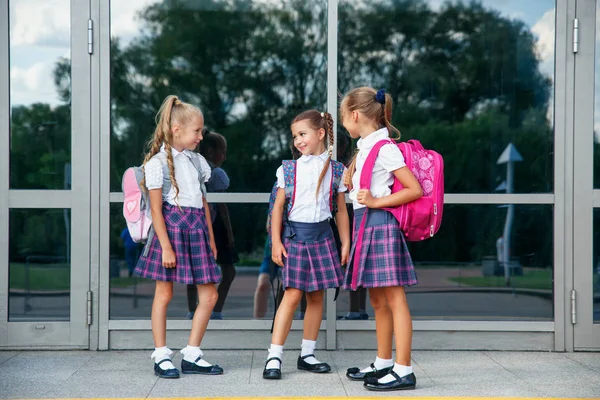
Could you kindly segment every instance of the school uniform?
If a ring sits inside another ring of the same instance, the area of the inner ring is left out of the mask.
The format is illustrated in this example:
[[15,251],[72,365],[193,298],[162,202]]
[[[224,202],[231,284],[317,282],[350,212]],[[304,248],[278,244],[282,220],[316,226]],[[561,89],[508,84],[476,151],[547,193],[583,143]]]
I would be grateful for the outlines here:
[[[366,288],[400,286],[410,286],[418,284],[413,262],[406,244],[404,235],[399,226],[398,222],[391,213],[380,209],[368,209],[357,201],[357,197],[361,172],[369,152],[378,141],[390,138],[387,128],[383,128],[359,140],[357,146],[359,150],[356,163],[356,170],[352,178],[353,187],[349,196],[353,202],[354,214],[353,243],[350,255],[350,261],[346,270],[343,285],[343,289],[351,289],[355,256],[359,257],[356,286]],[[391,187],[394,178],[393,171],[406,166],[404,158],[398,147],[389,145],[381,148],[374,166],[371,187],[372,197],[381,198],[391,194]],[[365,214],[367,218],[360,255],[355,255],[358,231]]]
[[[330,196],[332,173],[331,163],[316,196],[319,177],[329,154],[325,152],[319,156],[304,155],[296,161],[296,171],[295,198],[282,232],[283,243],[288,255],[284,261],[285,266],[282,270],[282,281],[284,289],[290,287],[307,292],[340,287],[343,278],[340,260],[334,236],[329,221],[332,217],[330,206]],[[276,171],[278,188],[285,188],[283,165]],[[338,189],[339,193],[347,191],[346,187],[341,182]]]
[[[154,280],[193,284],[219,283],[221,279],[221,272],[216,263],[210,245],[209,234],[201,189],[197,170],[191,161],[190,157],[199,157],[202,171],[206,183],[211,175],[211,170],[205,159],[198,154],[187,150],[180,152],[172,148],[175,177],[179,190],[177,197],[174,185],[166,194],[163,190],[163,217],[165,221],[168,236],[176,256],[176,268],[165,268],[162,264],[162,248],[157,237],[152,229],[147,243],[138,261],[135,271],[136,275]],[[165,180],[170,178],[164,175],[162,163],[154,157],[144,165],[145,183],[148,190],[161,189]],[[165,153],[164,144],[160,151]]]

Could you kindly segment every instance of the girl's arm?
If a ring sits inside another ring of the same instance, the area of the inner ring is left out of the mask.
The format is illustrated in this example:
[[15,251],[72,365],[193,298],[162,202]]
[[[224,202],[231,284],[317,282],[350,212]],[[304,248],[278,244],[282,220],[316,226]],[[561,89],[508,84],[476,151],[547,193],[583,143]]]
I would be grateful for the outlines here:
[[162,210],[163,201],[161,188],[157,189],[149,190],[149,196],[153,228],[162,248],[162,258],[163,266],[167,268],[172,268],[176,266],[176,261],[175,252],[174,252],[168,236]]
[[281,236],[282,232],[283,212],[285,201],[285,190],[281,188],[278,188],[276,199],[272,211],[271,229],[272,257],[273,262],[282,267],[284,266],[282,257],[287,257],[287,253],[282,243]]
[[422,188],[408,167],[403,167],[393,171],[394,176],[398,179],[404,188],[398,192],[379,198],[374,198],[369,190],[365,189],[361,189],[358,194],[357,197],[358,202],[370,208],[377,208],[394,207],[411,202],[418,199],[422,196]]
[[349,257],[350,247],[350,225],[349,220],[348,213],[345,200],[345,192],[341,192],[337,194],[337,204],[338,210],[336,214],[336,223],[338,231],[342,245],[341,252],[341,264],[346,265]]
[[214,238],[212,223],[209,221],[212,221],[210,212],[210,208],[205,197],[204,196],[202,200],[203,202],[203,206],[205,211],[206,223],[208,229],[210,245],[212,251],[215,259],[217,258],[217,253],[216,244]]

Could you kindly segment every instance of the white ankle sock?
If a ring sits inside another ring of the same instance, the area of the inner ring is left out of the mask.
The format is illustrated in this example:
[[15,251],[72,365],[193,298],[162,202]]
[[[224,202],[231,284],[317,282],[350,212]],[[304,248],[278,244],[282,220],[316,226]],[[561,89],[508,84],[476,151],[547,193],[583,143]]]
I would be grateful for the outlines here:
[[[390,367],[394,365],[394,363],[393,359],[384,359],[377,357],[374,363],[375,368],[379,370]],[[369,365],[369,367],[362,369],[361,372],[364,373],[372,371],[371,367]]]
[[168,361],[161,364],[158,366],[163,370],[175,369],[175,367],[171,361],[171,356],[173,353],[167,346],[159,347],[154,349],[156,350],[152,353],[151,357],[157,365],[161,360],[167,359]]
[[202,367],[207,367],[213,365],[206,361],[202,358],[196,362],[197,357],[203,357],[203,353],[199,347],[187,345],[187,347],[180,350],[184,360],[195,364]]
[[[307,355],[314,354],[315,349],[316,345],[316,341],[303,339],[302,342],[301,352],[301,356],[303,357]],[[314,357],[307,357],[304,361],[312,365],[322,363],[319,361],[313,356]]]
[[[412,366],[406,366],[395,363],[393,369],[393,370],[399,377],[403,377],[412,373],[413,373],[413,371]],[[396,379],[395,378],[392,374],[388,374],[382,378],[378,380],[378,382],[384,384],[392,381]]]
[[[269,353],[268,358],[277,357],[282,360],[283,350],[283,345],[281,345],[271,344],[270,348],[268,349]],[[267,369],[281,369],[281,365],[279,361],[275,360],[270,360],[266,366]]]

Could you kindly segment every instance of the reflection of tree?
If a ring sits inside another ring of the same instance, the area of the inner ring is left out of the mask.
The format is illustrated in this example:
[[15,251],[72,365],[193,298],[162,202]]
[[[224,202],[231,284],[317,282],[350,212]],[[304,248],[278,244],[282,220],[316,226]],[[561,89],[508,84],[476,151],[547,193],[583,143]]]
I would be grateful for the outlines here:
[[[267,4],[244,0],[206,0],[199,2],[165,0],[141,10],[142,33],[126,46],[118,38],[111,42],[111,190],[120,190],[120,176],[126,167],[140,162],[143,146],[153,129],[154,115],[164,96],[173,93],[203,108],[208,126],[224,134],[229,140],[227,167],[234,191],[269,191],[276,166],[288,155],[289,122],[298,111],[311,107],[322,109],[326,101],[327,10],[325,0],[289,0]],[[534,38],[523,22],[505,17],[476,3],[448,3],[435,12],[422,0],[384,0],[365,2],[346,0],[339,5],[339,89],[343,92],[361,83],[389,89],[396,103],[395,123],[408,137],[417,137],[443,154],[447,165],[446,192],[492,192],[505,173],[494,162],[508,142],[515,143],[525,160],[516,170],[516,191],[551,192],[553,131],[545,118],[552,82],[540,73]],[[436,240],[436,259],[471,260],[494,248],[496,237],[490,238],[492,245],[481,243],[482,232],[464,227],[479,224],[464,206],[445,217],[448,240]],[[538,251],[550,255],[551,239],[544,244],[533,239],[552,231],[552,218],[537,215],[523,219],[522,231],[531,233],[516,246],[525,252]],[[236,232],[242,252],[262,243],[264,232],[264,213],[246,211],[231,217],[247,229]],[[58,64],[55,80],[65,103],[70,98],[68,69]],[[113,236],[117,242],[120,230],[116,227]],[[489,219],[497,218],[496,212],[488,212]],[[34,171],[41,169],[32,165],[27,170]]]

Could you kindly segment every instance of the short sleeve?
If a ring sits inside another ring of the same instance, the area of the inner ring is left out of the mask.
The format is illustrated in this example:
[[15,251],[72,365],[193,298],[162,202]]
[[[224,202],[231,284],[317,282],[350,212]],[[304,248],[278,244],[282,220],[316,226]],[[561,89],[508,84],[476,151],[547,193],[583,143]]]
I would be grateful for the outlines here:
[[151,158],[144,166],[145,182],[146,188],[149,190],[158,189],[162,188],[163,184],[163,168],[159,160],[155,158]]
[[344,183],[344,175],[347,174],[347,168],[344,167],[344,171],[341,179],[339,185],[338,189],[338,193],[347,192],[348,190]]
[[283,166],[280,166],[277,170],[276,174],[277,180],[277,186],[280,188],[285,189],[285,179],[284,175]]
[[204,178],[204,183],[208,182],[211,178],[211,168],[205,158],[201,155],[197,153],[196,154],[200,162],[201,171]]
[[397,146],[393,145],[384,145],[380,150],[377,160],[382,166],[386,171],[391,172],[406,166],[405,160],[403,155]]
[[216,168],[212,170],[210,180],[207,184],[207,189],[212,192],[218,192],[227,190],[230,184],[230,180],[225,171],[221,168]]

